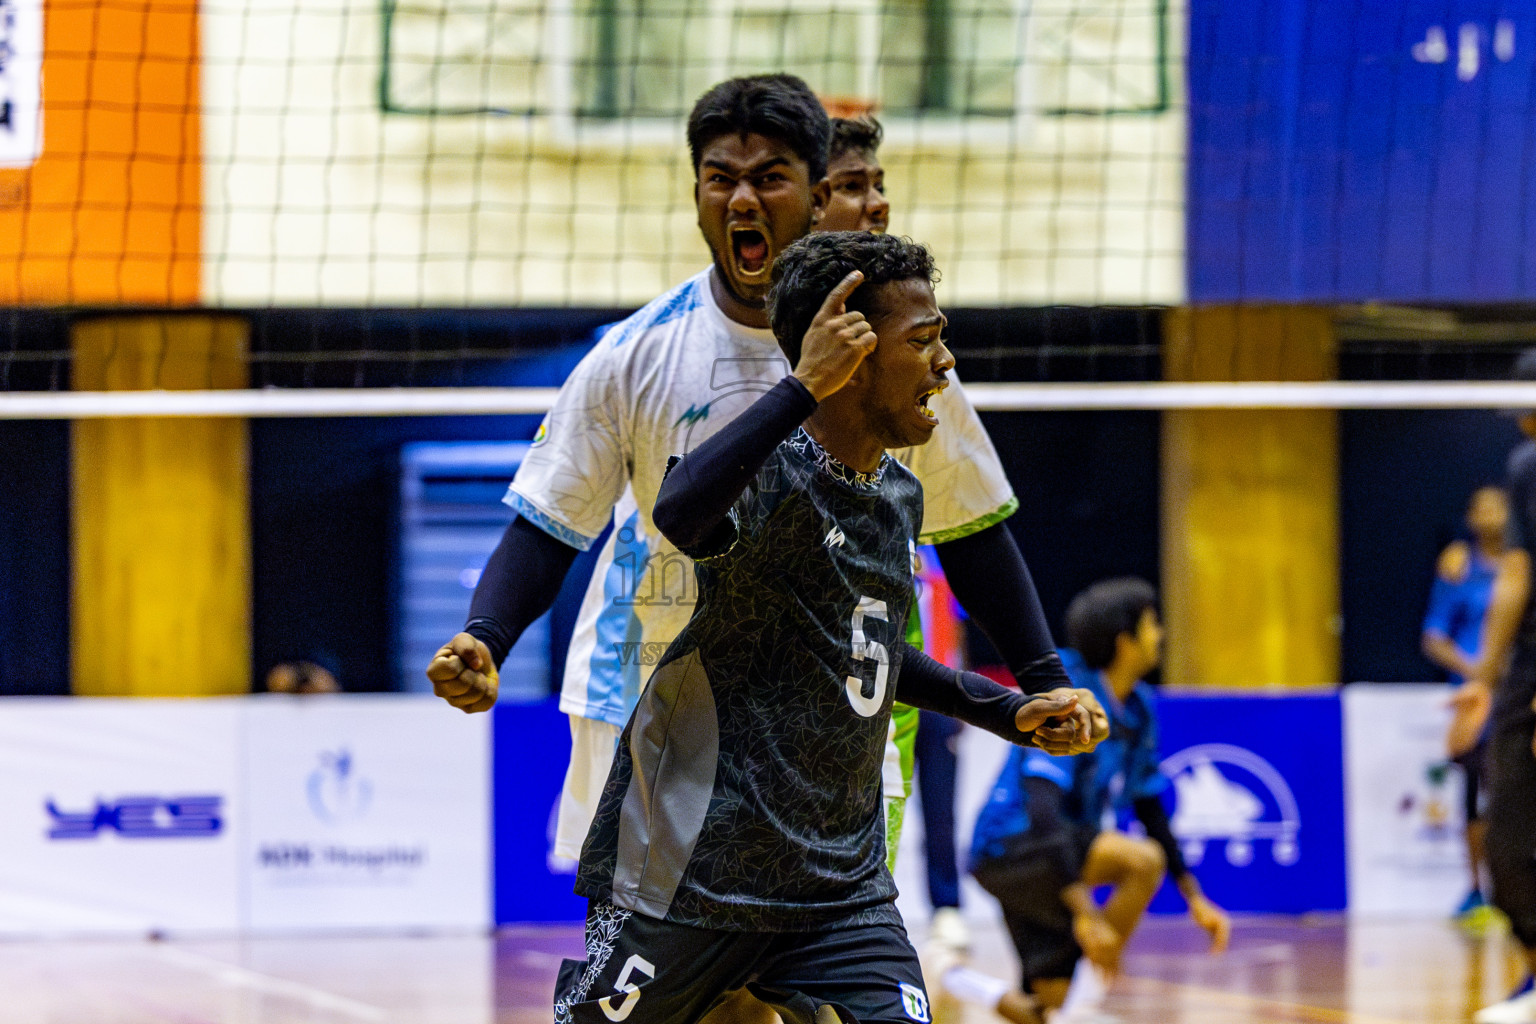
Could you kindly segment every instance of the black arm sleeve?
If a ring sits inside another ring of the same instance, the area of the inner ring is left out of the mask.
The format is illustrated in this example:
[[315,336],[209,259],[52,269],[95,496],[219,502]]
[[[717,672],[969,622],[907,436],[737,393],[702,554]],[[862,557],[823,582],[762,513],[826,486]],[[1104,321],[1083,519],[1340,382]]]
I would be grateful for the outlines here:
[[718,539],[717,531],[727,526],[727,513],[771,454],[814,410],[818,403],[799,379],[788,375],[734,420],[671,466],[658,492],[652,518],[659,531],[685,554]]
[[485,642],[498,668],[526,627],[551,607],[578,552],[519,515],[508,526],[482,574],[474,592],[465,631]]
[[960,604],[995,646],[1024,693],[1040,693],[1058,687],[1072,687],[1058,655],[1030,573],[1014,539],[1004,524],[998,523],[974,534],[935,546],[948,582]]
[[1166,809],[1160,797],[1148,795],[1132,802],[1133,811],[1146,830],[1148,837],[1157,842],[1164,852],[1169,876],[1177,880],[1190,873],[1178,844],[1172,832]]
[[1029,699],[979,674],[949,668],[902,640],[900,669],[897,681],[896,699],[902,703],[925,710],[934,711],[976,726],[1020,746],[1029,746],[1034,734],[1017,730],[1014,716]]

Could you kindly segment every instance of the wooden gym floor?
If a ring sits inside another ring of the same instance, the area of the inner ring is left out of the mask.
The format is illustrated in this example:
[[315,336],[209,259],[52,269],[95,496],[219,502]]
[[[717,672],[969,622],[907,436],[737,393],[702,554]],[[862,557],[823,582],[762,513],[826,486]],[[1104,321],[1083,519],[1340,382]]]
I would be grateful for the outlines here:
[[[581,936],[576,927],[507,928],[496,936],[269,938],[239,940],[113,941],[0,941],[0,1023],[14,1024],[548,1024],[551,985],[561,957],[581,955]],[[1239,919],[1230,953],[1219,959],[1203,955],[1203,937],[1182,919],[1153,919],[1136,937],[1104,1012],[1131,1024],[1461,1024],[1479,1007],[1502,997],[1520,974],[1514,950],[1506,936],[1469,937],[1447,922],[1348,922],[1330,917],[1313,919]],[[1004,977],[1012,973],[1012,955],[1000,930],[987,926],[977,934],[972,966]],[[966,1009],[955,1024],[987,1024],[991,1014]]]

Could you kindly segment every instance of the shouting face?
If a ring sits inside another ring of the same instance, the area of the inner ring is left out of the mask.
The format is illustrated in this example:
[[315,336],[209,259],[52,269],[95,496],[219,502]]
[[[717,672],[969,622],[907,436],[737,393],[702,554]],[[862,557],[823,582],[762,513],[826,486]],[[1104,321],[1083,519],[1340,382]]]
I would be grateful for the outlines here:
[[784,142],[757,134],[720,136],[701,150],[695,196],[699,227],[711,251],[718,282],[731,297],[748,307],[760,307],[769,288],[771,266],[782,249],[806,233],[825,192],[825,184],[811,184],[806,163]]
[[879,341],[859,370],[866,418],[886,449],[899,449],[928,442],[939,421],[929,407],[930,399],[950,384],[946,374],[956,362],[942,339],[947,323],[937,306],[931,284],[921,279],[907,279],[878,285],[869,299],[867,318]]

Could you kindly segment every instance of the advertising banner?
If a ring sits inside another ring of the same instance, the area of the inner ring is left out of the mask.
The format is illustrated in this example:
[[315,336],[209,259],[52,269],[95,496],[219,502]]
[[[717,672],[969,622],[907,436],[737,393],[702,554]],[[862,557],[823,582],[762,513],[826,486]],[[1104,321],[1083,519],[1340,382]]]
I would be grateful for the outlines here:
[[240,703],[233,701],[158,701],[11,698],[0,713],[0,935],[232,930],[240,925],[238,854],[241,844],[237,759]]
[[242,853],[248,903],[246,926],[255,929],[381,928],[483,928],[490,924],[490,716],[458,714],[433,697],[394,695],[259,697],[247,702],[243,773],[247,787],[247,839]]
[[[1164,798],[1184,855],[1212,899],[1229,910],[1252,913],[1295,913],[1344,909],[1346,901],[1343,792],[1343,749],[1339,698],[1333,694],[1215,695],[1164,692],[1157,701],[1164,771],[1172,782]],[[1003,740],[967,727],[959,740],[955,821],[963,871],[976,819],[1006,758],[1009,747]],[[908,806],[896,872],[902,913],[910,922],[927,919],[922,803],[915,794]],[[979,919],[998,916],[995,901],[965,876],[961,889],[964,913]],[[1165,885],[1152,905],[1153,912],[1184,913],[1184,902],[1171,885]],[[1129,819],[1121,823],[1134,831],[1140,826]]]
[[[1236,912],[1279,913],[1342,910],[1346,904],[1341,713],[1335,693],[1218,696],[1169,694],[1158,701],[1163,771],[1172,781],[1165,798],[1181,851],[1209,896],[1222,907]],[[1168,883],[1151,908],[1157,912],[1183,912],[1183,901]]]
[[1464,838],[1463,776],[1459,768],[1448,763],[1444,744],[1451,716],[1448,704],[1450,688],[1443,685],[1368,685],[1346,687],[1343,697],[1347,772],[1345,781],[1348,807],[1350,911],[1355,914],[1448,917],[1470,886]]
[[30,167],[40,154],[42,145],[41,122],[41,89],[43,46],[43,0],[0,0],[0,168]]
[[495,917],[496,923],[579,921],[585,918],[586,900],[573,894],[575,863],[561,863],[552,856],[555,816],[572,745],[567,715],[559,711],[556,698],[539,702],[498,704],[495,710],[495,840],[496,884]]

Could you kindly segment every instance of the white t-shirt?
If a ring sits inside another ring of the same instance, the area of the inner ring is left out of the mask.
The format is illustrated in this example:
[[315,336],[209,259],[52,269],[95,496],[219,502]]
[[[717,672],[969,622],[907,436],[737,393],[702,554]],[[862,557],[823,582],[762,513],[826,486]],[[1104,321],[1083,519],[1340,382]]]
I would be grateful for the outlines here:
[[[747,408],[791,370],[769,330],[745,327],[727,318],[712,297],[708,269],[666,293],[610,329],[567,379],[503,500],[517,512],[563,542],[587,551],[611,520],[615,527],[604,543],[575,626],[566,664],[560,706],[564,712],[623,726],[658,659],[691,616],[697,593],[692,563],[655,530],[651,515],[669,456],[688,452]],[[975,532],[1010,515],[1018,505],[989,438],[961,388],[954,385],[930,401],[941,422],[929,444],[894,453],[924,484],[923,542],[938,543]]]

